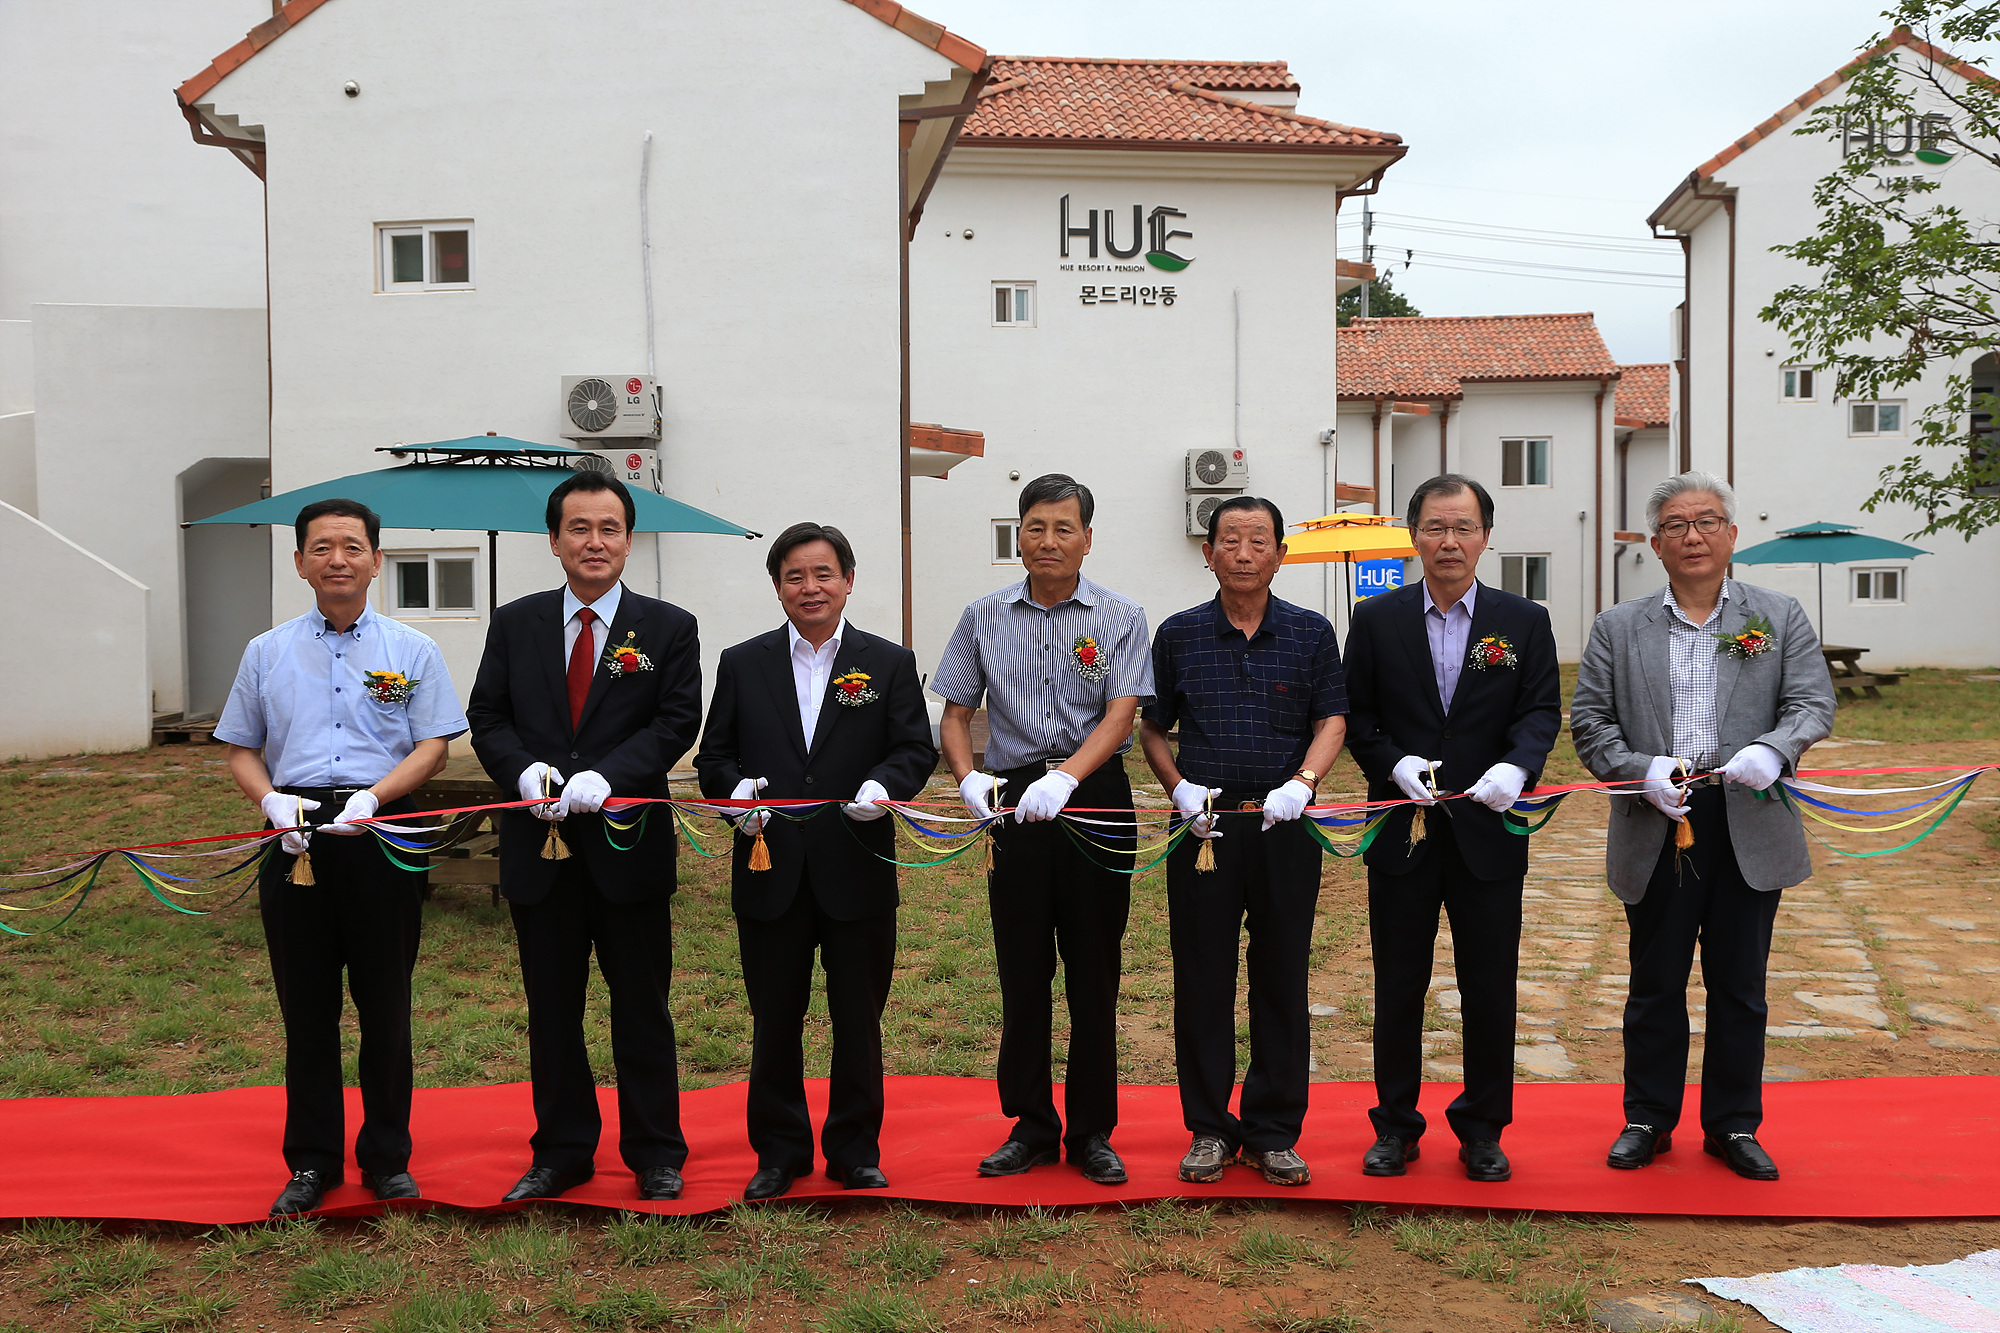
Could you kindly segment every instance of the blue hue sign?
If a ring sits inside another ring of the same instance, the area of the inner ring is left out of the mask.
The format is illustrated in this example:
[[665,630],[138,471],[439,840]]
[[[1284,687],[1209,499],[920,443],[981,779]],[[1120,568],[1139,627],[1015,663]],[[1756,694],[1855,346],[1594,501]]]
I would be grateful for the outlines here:
[[1360,601],[1371,596],[1403,587],[1404,562],[1398,558],[1356,562],[1354,566],[1354,595]]

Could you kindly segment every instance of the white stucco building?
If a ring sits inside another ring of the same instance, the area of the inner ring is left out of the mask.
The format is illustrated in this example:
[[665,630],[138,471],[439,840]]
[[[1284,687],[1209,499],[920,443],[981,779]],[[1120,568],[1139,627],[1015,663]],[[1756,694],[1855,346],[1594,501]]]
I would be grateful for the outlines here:
[[[1678,238],[1686,253],[1686,300],[1678,313],[1673,446],[1679,466],[1706,469],[1731,480],[1741,500],[1739,547],[1762,542],[1789,528],[1820,521],[1854,525],[1873,535],[1901,541],[1925,522],[1920,514],[1896,506],[1862,512],[1882,469],[1912,452],[1913,422],[1939,397],[1951,372],[1970,373],[1976,384],[2000,384],[1996,358],[1947,367],[1879,404],[1836,399],[1831,377],[1798,360],[1777,329],[1758,316],[1780,288],[1813,280],[1812,270],[1770,249],[1809,236],[1817,225],[1813,185],[1837,166],[1847,146],[1837,138],[1796,135],[1796,120],[1816,105],[1841,98],[1844,76],[1837,72],[1689,174],[1650,216],[1657,233]],[[1824,641],[1868,647],[1879,665],[1984,666],[2000,660],[2000,531],[1988,530],[1968,542],[1948,533],[1916,541],[1931,555],[1874,566],[1828,567],[1826,575]],[[1906,144],[1903,170],[1936,179],[1941,188],[1926,201],[1959,206],[1972,218],[1994,220],[2000,185],[1992,168],[1966,152],[1925,161],[1922,126],[1854,125],[1848,135],[1885,134]],[[1737,575],[1798,596],[1817,617],[1817,574],[1813,567],[1737,566]],[[1890,53],[1907,68],[1932,67],[1948,86],[1974,71],[1904,32],[1891,40]],[[1940,98],[1935,113],[1956,114]]]
[[[1297,115],[1299,86],[1284,64],[1012,57],[996,60],[979,105],[948,158],[911,245],[914,415],[983,431],[984,457],[920,485],[915,513],[917,647],[922,663],[934,662],[965,603],[1023,575],[1010,543],[1020,485],[1043,472],[1065,471],[1092,488],[1098,501],[1088,575],[1145,605],[1152,623],[1214,594],[1188,514],[1206,499],[1244,492],[1271,497],[1294,522],[1334,508],[1335,296],[1356,278],[1334,253],[1341,198],[1372,186],[1406,150],[1397,136]],[[1314,609],[1330,606],[1337,585],[1315,565],[1281,571],[1277,593]],[[1189,453],[1214,453],[1221,473],[1189,486]]]

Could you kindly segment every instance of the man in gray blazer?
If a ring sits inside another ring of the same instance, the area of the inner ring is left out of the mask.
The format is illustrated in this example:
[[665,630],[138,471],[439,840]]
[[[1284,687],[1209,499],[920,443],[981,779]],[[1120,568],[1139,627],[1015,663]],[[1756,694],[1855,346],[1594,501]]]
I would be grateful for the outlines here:
[[[1624,1018],[1626,1124],[1607,1157],[1613,1168],[1637,1169],[1669,1149],[1682,1104],[1689,1045],[1686,986],[1698,942],[1707,997],[1701,1104],[1704,1148],[1746,1179],[1776,1180],[1778,1169],[1754,1137],[1760,1125],[1767,958],[1781,890],[1809,878],[1812,866],[1798,816],[1767,790],[1831,729],[1836,703],[1815,630],[1796,599],[1726,578],[1736,538],[1734,493],[1711,473],[1690,472],[1663,481],[1647,499],[1647,522],[1670,583],[1663,592],[1627,601],[1597,616],[1579,671],[1571,712],[1572,734],[1580,760],[1600,781],[1645,783],[1610,803],[1606,874],[1629,919],[1631,983]],[[1671,835],[1678,824],[1692,831],[1693,843]],[[1674,781],[1684,764],[1693,782]]]

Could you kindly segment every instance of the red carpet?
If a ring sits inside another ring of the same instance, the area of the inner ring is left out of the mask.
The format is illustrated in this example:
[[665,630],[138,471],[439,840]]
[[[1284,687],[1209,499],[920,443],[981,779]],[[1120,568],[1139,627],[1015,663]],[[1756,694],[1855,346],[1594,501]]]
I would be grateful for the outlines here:
[[[1155,1199],[1258,1196],[1629,1214],[1863,1218],[2000,1216],[2000,1077],[1878,1078],[1767,1085],[1764,1141],[1785,1174],[1778,1183],[1745,1182],[1702,1153],[1699,1129],[1688,1123],[1671,1153],[1638,1173],[1611,1171],[1602,1157],[1623,1121],[1616,1085],[1534,1083],[1517,1088],[1517,1119],[1505,1140],[1516,1174],[1509,1184],[1479,1185],[1465,1181],[1442,1113],[1456,1086],[1426,1085],[1427,1152],[1402,1179],[1371,1179],[1359,1173],[1373,1088],[1359,1083],[1315,1083],[1301,1151],[1315,1170],[1314,1184],[1294,1191],[1270,1186],[1249,1169],[1232,1168],[1221,1186],[1182,1185],[1174,1172],[1188,1141],[1173,1087],[1127,1087],[1115,1141],[1133,1178],[1126,1188],[1094,1187],[1065,1164],[998,1181],[976,1177],[974,1164],[1006,1136],[990,1081],[904,1076],[890,1080],[883,1166],[895,1198],[1008,1205],[1072,1205]],[[262,1087],[187,1096],[0,1099],[0,1139],[8,1153],[0,1177],[0,1217],[140,1218],[206,1224],[258,1221],[282,1184],[282,1090]],[[413,1168],[430,1202],[488,1210],[526,1167],[532,1118],[526,1084],[418,1092]],[[744,1084],[683,1094],[683,1119],[691,1144],[685,1197],[673,1204],[643,1204],[617,1155],[614,1095],[601,1091],[606,1127],[595,1179],[564,1197],[568,1202],[658,1212],[704,1213],[736,1199],[755,1167],[743,1133]],[[363,1215],[379,1210],[350,1163],[347,1184],[329,1196],[328,1215]],[[798,1181],[792,1198],[845,1193],[821,1175]],[[823,1109],[824,1084],[809,1084],[816,1125]],[[358,1092],[349,1090],[350,1135],[358,1119]]]

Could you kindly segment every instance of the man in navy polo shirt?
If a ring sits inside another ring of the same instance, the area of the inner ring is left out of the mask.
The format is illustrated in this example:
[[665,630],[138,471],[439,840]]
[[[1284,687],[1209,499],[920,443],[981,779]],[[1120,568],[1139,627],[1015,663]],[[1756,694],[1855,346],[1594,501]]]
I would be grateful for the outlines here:
[[[1144,754],[1181,815],[1196,826],[1168,857],[1176,1063],[1184,1120],[1194,1139],[1180,1167],[1181,1181],[1215,1184],[1238,1158],[1277,1185],[1304,1185],[1311,1172],[1296,1150],[1306,1108],[1310,1055],[1305,984],[1323,852],[1301,817],[1346,737],[1346,695],[1336,635],[1325,617],[1272,596],[1269,589],[1285,553],[1281,512],[1269,499],[1238,495],[1213,511],[1203,554],[1218,583],[1217,598],[1163,621],[1153,643],[1154,697],[1140,726]],[[1238,1115],[1228,1110],[1235,1079],[1235,1001],[1239,939],[1247,923],[1251,1052]],[[1214,850],[1214,869],[1196,867],[1203,842]],[[1220,820],[1208,810],[1257,812]],[[1179,725],[1178,756],[1167,737]]]

